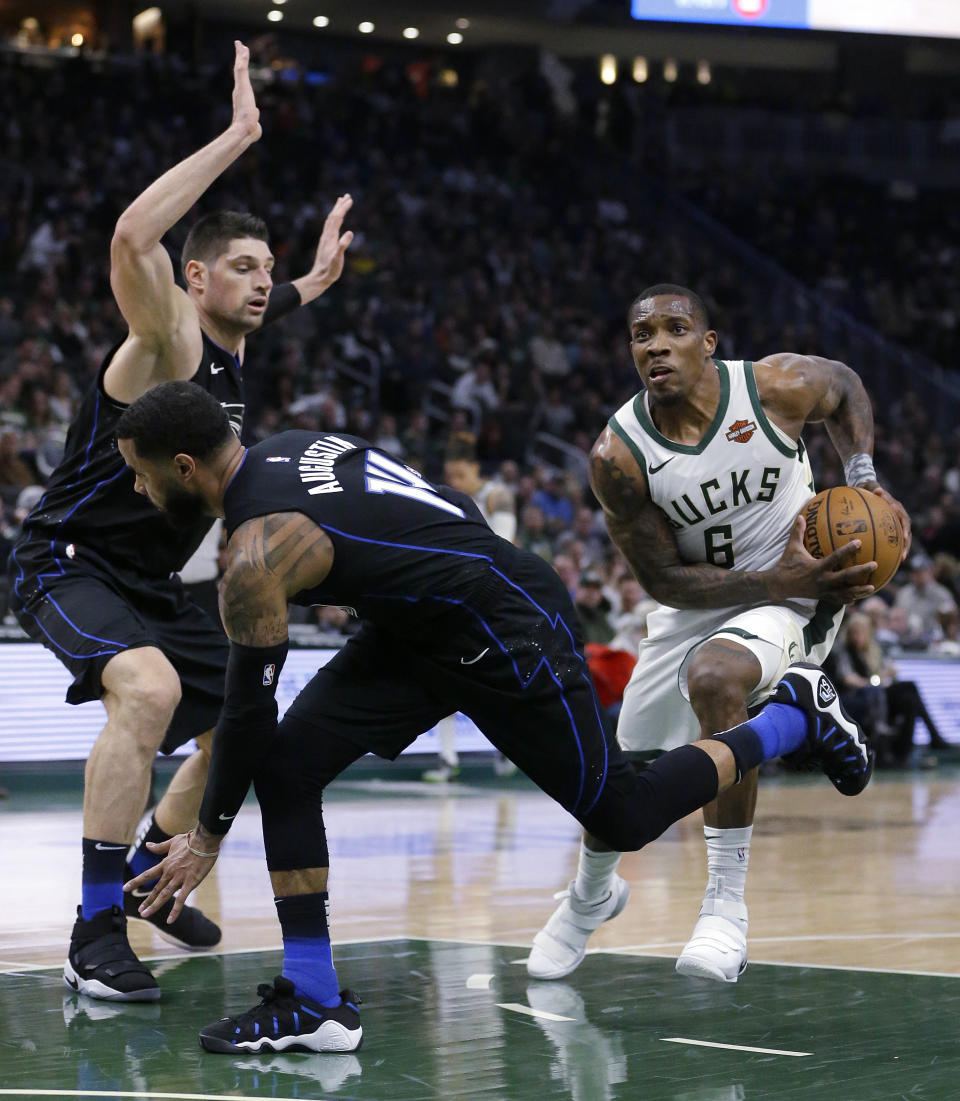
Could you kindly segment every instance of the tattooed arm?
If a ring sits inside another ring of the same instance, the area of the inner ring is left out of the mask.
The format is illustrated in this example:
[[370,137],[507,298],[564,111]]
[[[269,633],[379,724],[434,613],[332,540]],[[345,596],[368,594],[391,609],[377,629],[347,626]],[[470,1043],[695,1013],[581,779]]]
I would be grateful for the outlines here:
[[225,834],[245,797],[257,765],[271,744],[277,723],[276,686],[287,652],[288,600],[298,592],[321,583],[333,563],[333,548],[327,535],[302,513],[293,512],[264,515],[245,522],[232,535],[227,546],[227,562],[220,597],[222,619],[231,644],[222,711],[214,735],[209,775],[200,812],[198,836],[205,844]]
[[[755,364],[755,373],[760,400],[770,419],[796,440],[807,423],[822,421],[841,460],[845,464],[855,455],[873,456],[874,440],[874,422],[870,399],[859,376],[843,363],[816,356],[806,356],[794,353],[782,353],[766,357]],[[881,496],[891,505],[897,515],[904,533],[904,547],[901,561],[907,557],[911,540],[911,523],[905,508],[874,480],[851,483]]]
[[321,584],[333,564],[333,546],[325,533],[304,515],[294,512],[272,514],[248,520],[233,533],[227,547],[228,561],[221,590],[221,612],[231,644],[227,670],[224,703],[214,735],[210,767],[197,827],[151,848],[163,858],[159,864],[124,885],[127,892],[157,880],[139,910],[147,917],[174,898],[168,923],[176,920],[188,895],[212,869],[220,845],[246,795],[256,769],[274,738],[277,723],[276,686],[287,652],[287,603],[297,592]]
[[863,583],[870,570],[865,567],[843,568],[843,564],[856,550],[851,546],[822,559],[813,559],[802,546],[803,521],[797,523],[780,563],[768,571],[731,570],[705,563],[688,563],[681,560],[678,544],[665,514],[650,498],[645,475],[625,444],[607,427],[594,445],[590,459],[590,484],[604,511],[608,532],[644,588],[658,602],[677,608],[710,608],[779,602],[791,597],[834,597],[845,602],[865,596],[874,590]]

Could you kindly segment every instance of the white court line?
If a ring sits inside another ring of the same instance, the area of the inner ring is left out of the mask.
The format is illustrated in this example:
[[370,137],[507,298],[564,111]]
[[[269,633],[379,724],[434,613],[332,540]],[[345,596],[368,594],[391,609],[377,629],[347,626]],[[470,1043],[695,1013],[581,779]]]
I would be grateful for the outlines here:
[[[283,951],[282,942],[258,946],[230,948],[212,952],[201,952],[197,953],[186,950],[170,953],[138,956],[143,962],[154,963],[239,955],[250,953]],[[408,937],[393,935],[340,940],[335,939],[331,942],[334,947],[345,947],[408,940],[419,940],[430,942],[435,938],[415,937]],[[15,972],[31,972],[62,969],[63,964],[31,964],[0,960],[0,974]],[[451,939],[448,943],[462,943]]]
[[467,989],[472,989],[485,990],[489,989],[494,976],[492,973],[476,973],[470,975],[467,979],[465,984]]
[[[429,944],[442,944],[508,948],[529,951],[529,942],[483,940],[470,938],[437,937],[396,934],[343,940],[332,939],[334,948],[399,941],[414,941]],[[897,974],[914,976],[958,979],[960,974],[951,972],[782,961],[753,958],[751,963],[775,966],[883,974]],[[757,938],[751,943],[847,940],[947,939],[960,937],[960,932],[939,933],[897,933],[883,934],[803,936],[778,938]],[[671,958],[671,953],[662,950],[683,946],[686,942],[654,942],[613,948],[587,949],[586,955],[605,955],[646,956],[653,959]],[[282,942],[270,945],[228,949],[209,953],[192,953],[185,951],[140,957],[145,963],[273,951],[282,951]],[[0,974],[59,970],[63,964],[21,964],[0,960]],[[514,965],[525,965],[528,959],[527,955],[508,961]]]
[[[960,932],[955,931],[943,932],[921,932],[917,931],[864,934],[815,934],[749,938],[751,944],[768,943],[781,943],[785,944],[819,942],[887,940],[911,940],[956,939],[960,938]],[[623,946],[615,949],[587,949],[594,952],[611,951],[627,952],[666,948],[683,947],[687,942],[667,942],[662,941]]]
[[571,1022],[577,1019],[558,1015],[545,1011],[535,1009],[529,1006],[516,1003],[496,1003],[499,1008],[510,1010],[534,1017],[556,1022]]
[[[136,1091],[81,1090],[18,1089],[0,1088],[0,1096],[31,1097],[117,1098],[146,1099],[161,1099],[167,1101],[258,1101],[257,1097],[234,1094],[229,1095]],[[292,1098],[274,1098],[274,1101],[298,1101]]]
[[674,1038],[661,1038],[662,1042],[666,1042],[704,1047],[792,1057],[805,1057],[810,1056],[814,1053],[807,1052],[784,1050],[704,1041],[687,1038],[672,1037]]

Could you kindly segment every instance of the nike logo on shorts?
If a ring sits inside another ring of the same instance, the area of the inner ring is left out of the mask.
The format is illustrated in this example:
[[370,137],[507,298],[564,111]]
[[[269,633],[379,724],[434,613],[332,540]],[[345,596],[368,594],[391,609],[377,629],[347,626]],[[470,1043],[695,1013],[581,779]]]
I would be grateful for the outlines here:
[[487,646],[483,651],[474,658],[470,660],[467,660],[461,656],[460,662],[464,665],[471,665],[477,662],[491,649]]
[[222,821],[229,821],[235,818],[236,814],[230,815],[225,815],[221,813],[218,818]]
[[117,851],[129,849],[129,845],[106,845],[98,841],[95,845],[95,849],[101,851]]

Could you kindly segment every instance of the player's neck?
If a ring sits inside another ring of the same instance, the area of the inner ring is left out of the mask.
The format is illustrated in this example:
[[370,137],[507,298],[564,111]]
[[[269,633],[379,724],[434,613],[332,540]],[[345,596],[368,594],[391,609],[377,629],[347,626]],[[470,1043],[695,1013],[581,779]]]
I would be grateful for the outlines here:
[[682,401],[668,405],[651,405],[650,413],[657,430],[666,438],[683,445],[697,445],[701,440],[714,420],[721,397],[721,388],[718,374],[712,364],[704,371],[699,382]]
[[243,347],[245,332],[225,322],[221,318],[217,318],[204,311],[202,307],[197,304],[197,311],[201,329],[205,335],[217,345],[235,357],[239,357]]
[[230,445],[217,455],[212,465],[211,471],[214,477],[215,491],[209,502],[216,515],[222,518],[225,514],[224,497],[226,492],[242,464],[248,450],[236,439]]

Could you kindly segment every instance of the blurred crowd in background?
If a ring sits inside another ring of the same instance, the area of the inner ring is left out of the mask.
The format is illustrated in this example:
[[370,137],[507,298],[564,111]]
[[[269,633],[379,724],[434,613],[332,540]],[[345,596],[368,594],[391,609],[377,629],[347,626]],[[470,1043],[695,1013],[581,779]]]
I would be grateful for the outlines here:
[[[866,631],[873,661],[895,649],[960,652],[960,479],[956,380],[941,391],[904,376],[893,390],[873,375],[875,365],[837,330],[820,330],[808,308],[791,313],[790,293],[777,295],[753,254],[800,282],[827,310],[837,306],[878,334],[953,370],[957,320],[956,207],[945,192],[898,203],[891,231],[889,186],[809,174],[693,177],[675,166],[660,163],[652,122],[670,108],[636,104],[629,123],[587,93],[572,112],[537,70],[445,81],[387,63],[363,65],[326,82],[276,81],[258,88],[263,137],[205,197],[199,209],[248,208],[268,219],[279,282],[307,271],[326,211],[341,191],[355,197],[349,224],[356,234],[343,279],[325,297],[249,340],[246,360],[248,441],[288,427],[356,432],[439,481],[451,441],[471,441],[480,478],[500,481],[513,493],[518,542],[551,561],[574,595],[589,641],[634,650],[651,603],[611,545],[586,480],[587,452],[611,413],[639,388],[627,347],[626,310],[640,288],[664,280],[691,286],[706,300],[724,358],[753,358],[792,349],[847,360],[875,395],[879,476],[912,514],[917,551],[888,588],[862,606],[855,631]],[[9,55],[0,58],[0,132],[6,154],[0,189],[0,554],[4,552],[62,453],[68,424],[106,354],[125,330],[109,289],[109,241],[118,215],[155,177],[213,137],[229,122],[229,70],[190,71],[172,58],[93,66],[80,59],[38,70]],[[842,467],[819,426],[806,439],[819,486],[842,483]],[[166,240],[176,264],[186,225]],[[335,612],[322,612],[324,627],[348,629]],[[845,676],[886,677],[848,662]]]

